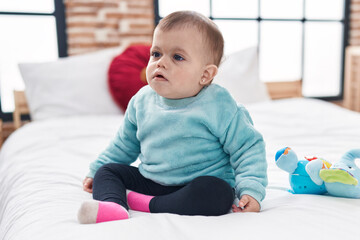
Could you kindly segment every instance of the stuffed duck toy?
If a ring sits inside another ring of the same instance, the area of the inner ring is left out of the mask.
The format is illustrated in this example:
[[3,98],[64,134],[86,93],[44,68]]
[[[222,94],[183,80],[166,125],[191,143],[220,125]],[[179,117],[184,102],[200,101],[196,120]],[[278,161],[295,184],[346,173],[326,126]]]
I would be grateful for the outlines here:
[[338,162],[332,164],[323,159],[315,157],[306,157],[303,159],[299,159],[294,151],[290,147],[286,147],[277,151],[275,158],[276,165],[281,169],[289,173],[289,179],[292,190],[290,191],[296,194],[323,194],[327,193],[334,196],[352,198],[360,198],[360,169],[355,163],[355,159],[360,157],[360,149],[354,149],[346,152]]

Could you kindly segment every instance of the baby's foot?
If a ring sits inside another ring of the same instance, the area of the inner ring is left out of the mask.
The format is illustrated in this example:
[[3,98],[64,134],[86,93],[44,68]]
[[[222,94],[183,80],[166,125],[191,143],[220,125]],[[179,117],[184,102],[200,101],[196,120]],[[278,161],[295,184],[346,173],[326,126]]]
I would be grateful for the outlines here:
[[85,201],[81,206],[78,212],[78,221],[83,224],[97,223],[109,221],[121,220],[129,218],[129,214],[127,210],[119,204],[112,202],[108,202],[92,200],[90,201]]
[[150,204],[151,199],[155,197],[153,196],[146,195],[131,191],[127,191],[127,199],[130,209],[143,212],[150,212],[149,206]]

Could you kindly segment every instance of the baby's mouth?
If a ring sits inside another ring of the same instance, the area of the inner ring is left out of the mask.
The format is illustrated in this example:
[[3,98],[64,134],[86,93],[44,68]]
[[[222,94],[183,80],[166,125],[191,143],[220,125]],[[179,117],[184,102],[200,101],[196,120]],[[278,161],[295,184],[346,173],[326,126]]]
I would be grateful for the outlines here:
[[167,80],[164,76],[160,74],[156,74],[155,77],[155,79],[167,81]]

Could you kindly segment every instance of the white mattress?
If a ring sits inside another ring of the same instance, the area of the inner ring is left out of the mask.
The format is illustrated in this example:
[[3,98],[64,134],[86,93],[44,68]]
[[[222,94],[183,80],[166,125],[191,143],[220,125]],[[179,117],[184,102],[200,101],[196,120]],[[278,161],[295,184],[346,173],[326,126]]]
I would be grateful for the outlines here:
[[258,213],[230,213],[221,217],[181,216],[170,214],[150,214],[131,211],[131,219],[90,225],[79,225],[76,218],[77,211],[82,201],[90,199],[91,195],[82,190],[82,181],[88,170],[88,166],[106,146],[115,133],[121,121],[122,116],[96,116],[74,117],[34,122],[26,125],[14,133],[5,143],[0,153],[0,239],[9,240],[35,239],[39,240],[58,239],[84,239],[88,240],[111,239],[223,239],[227,238],[252,239],[328,239],[360,239],[360,200],[316,195],[294,195],[286,191],[289,186],[287,173],[277,168],[274,162],[274,156],[277,150],[286,146],[292,147],[299,155],[315,155],[323,157],[331,162],[337,161],[346,150],[360,147],[360,115],[321,101],[306,99],[291,99],[263,103],[247,106],[253,118],[256,128],[263,133],[267,146],[267,157],[269,165],[269,184],[262,211]]

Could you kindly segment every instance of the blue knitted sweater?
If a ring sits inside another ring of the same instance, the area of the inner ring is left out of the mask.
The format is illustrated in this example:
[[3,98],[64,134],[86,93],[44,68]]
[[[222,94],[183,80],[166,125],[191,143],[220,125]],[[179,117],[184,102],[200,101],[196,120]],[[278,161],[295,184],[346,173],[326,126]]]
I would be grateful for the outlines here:
[[207,175],[215,176],[224,180],[234,187],[239,198],[245,194],[252,196],[260,203],[265,196],[265,188],[267,184],[267,165],[265,155],[265,145],[261,134],[254,129],[252,121],[247,110],[242,106],[238,106],[226,89],[214,84],[212,84],[202,89],[196,96],[182,99],[167,99],[160,96],[148,86],[143,87],[130,101],[124,117],[124,121],[111,143],[90,166],[88,177],[93,177],[95,173],[103,164],[115,162],[115,163],[130,164],[139,157],[140,161],[139,170],[142,175],[147,178],[164,185],[184,185],[196,177]]

